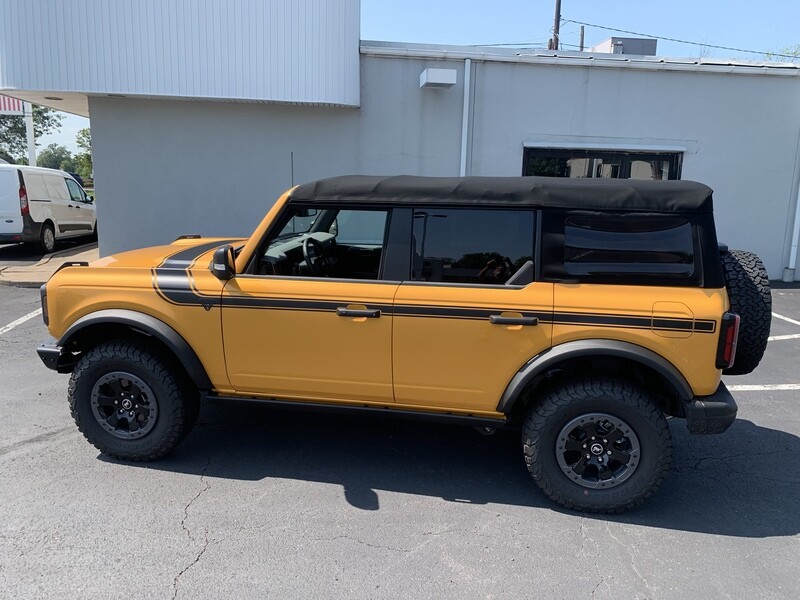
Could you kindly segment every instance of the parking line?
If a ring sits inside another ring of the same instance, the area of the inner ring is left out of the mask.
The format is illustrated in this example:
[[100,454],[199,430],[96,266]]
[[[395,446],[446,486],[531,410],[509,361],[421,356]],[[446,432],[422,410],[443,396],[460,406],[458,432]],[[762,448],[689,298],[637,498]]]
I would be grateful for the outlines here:
[[42,314],[42,310],[43,309],[39,308],[16,320],[0,328],[0,335],[4,334],[18,326],[33,318]]
[[766,391],[785,391],[800,390],[800,384],[766,384],[764,385],[731,385],[727,386],[727,389],[732,392]]
[[781,315],[773,312],[772,315],[774,317],[788,322],[796,325],[800,326],[800,321]]
[[768,337],[768,341],[788,340],[793,339],[800,339],[800,334],[790,334],[788,335],[784,335],[772,336]]

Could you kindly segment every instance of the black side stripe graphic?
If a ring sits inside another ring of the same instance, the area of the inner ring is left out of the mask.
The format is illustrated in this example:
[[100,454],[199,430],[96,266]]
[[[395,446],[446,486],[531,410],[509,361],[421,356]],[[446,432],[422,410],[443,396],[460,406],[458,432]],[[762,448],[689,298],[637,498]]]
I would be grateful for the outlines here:
[[[168,302],[179,305],[204,307],[223,306],[252,309],[322,312],[329,313],[344,305],[351,304],[364,304],[360,300],[344,301],[315,300],[292,298],[269,298],[253,296],[207,295],[200,293],[194,286],[190,271],[199,257],[210,250],[235,240],[222,240],[180,250],[164,259],[160,265],[153,270],[153,285],[157,293]],[[491,315],[506,312],[520,313],[525,317],[536,317],[542,324],[578,325],[702,333],[715,333],[716,321],[657,317],[639,315],[529,311],[518,308],[461,307],[420,305],[398,305],[370,303],[367,307],[400,317],[461,319],[470,320],[488,320]]]
[[153,282],[154,287],[160,296],[172,304],[201,306],[208,308],[220,305],[220,295],[203,295],[194,290],[189,269],[194,265],[198,258],[207,252],[235,240],[220,240],[189,247],[178,251],[166,257],[159,266],[152,270]]

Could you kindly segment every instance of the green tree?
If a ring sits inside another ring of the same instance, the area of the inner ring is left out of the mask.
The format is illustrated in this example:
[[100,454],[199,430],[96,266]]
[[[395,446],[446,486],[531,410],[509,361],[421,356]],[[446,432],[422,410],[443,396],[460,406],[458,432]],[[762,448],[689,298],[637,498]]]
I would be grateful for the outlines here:
[[91,149],[91,133],[89,128],[84,128],[78,131],[76,138],[76,145],[83,151],[75,155],[74,160],[75,171],[83,178],[91,178],[93,173],[93,167]]
[[775,52],[767,53],[764,58],[768,61],[779,62],[800,62],[800,44],[795,44],[797,45],[783,47]]
[[40,152],[37,158],[37,166],[55,169],[60,169],[64,163],[67,166],[72,166],[73,156],[66,147],[53,143]]
[[[26,130],[23,115],[15,116],[0,116],[0,150],[13,158],[18,159],[27,155],[27,143]],[[34,132],[37,139],[46,134],[59,130],[63,116],[56,110],[42,106],[34,105],[33,110]]]

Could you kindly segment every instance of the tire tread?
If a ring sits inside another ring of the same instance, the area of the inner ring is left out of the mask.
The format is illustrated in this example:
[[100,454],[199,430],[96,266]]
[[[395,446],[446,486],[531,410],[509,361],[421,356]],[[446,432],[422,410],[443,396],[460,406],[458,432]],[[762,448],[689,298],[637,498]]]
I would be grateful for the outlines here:
[[[554,501],[566,508],[586,512],[602,514],[620,513],[642,504],[656,492],[670,469],[672,460],[672,447],[670,430],[662,413],[645,391],[627,382],[604,378],[588,378],[568,382],[552,388],[541,401],[530,409],[523,428],[523,449],[526,465],[533,479],[543,492]],[[639,411],[650,423],[657,433],[660,455],[657,460],[658,466],[641,491],[625,501],[601,507],[576,502],[567,497],[544,473],[540,456],[544,450],[540,446],[541,432],[562,413],[581,401],[611,396],[617,402]]]
[[[100,344],[89,351],[80,359],[70,378],[68,389],[68,396],[71,414],[80,431],[88,441],[104,454],[117,459],[133,461],[151,461],[165,456],[189,433],[197,418],[199,410],[199,405],[186,378],[181,377],[172,367],[168,358],[158,351],[143,344],[126,340],[114,340]],[[168,398],[159,399],[159,419],[167,418],[170,427],[154,446],[140,451],[122,453],[111,448],[87,426],[83,423],[77,405],[79,399],[77,389],[78,381],[92,369],[107,361],[123,361],[132,363],[144,368],[166,388]],[[167,406],[171,407],[170,413],[164,414],[163,410]]]

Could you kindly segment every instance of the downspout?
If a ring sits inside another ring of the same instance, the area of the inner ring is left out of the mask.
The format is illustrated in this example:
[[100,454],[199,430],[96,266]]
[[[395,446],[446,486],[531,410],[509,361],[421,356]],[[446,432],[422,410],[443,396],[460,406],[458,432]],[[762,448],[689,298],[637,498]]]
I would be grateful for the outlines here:
[[469,121],[471,86],[471,59],[466,57],[464,65],[464,78],[463,109],[462,120],[461,143],[460,165],[459,176],[466,176]]
[[796,278],[796,264],[798,252],[798,243],[800,240],[800,192],[799,190],[796,202],[793,233],[789,259],[789,263],[788,268],[784,270],[783,282],[793,282]]
[[[789,262],[788,267],[784,269],[783,278],[783,282],[791,282],[795,281],[796,275],[796,264],[798,252],[798,243],[800,240],[800,182],[798,182],[798,193],[796,199],[794,222],[792,239],[789,256]],[[797,161],[800,156],[800,134],[798,140],[798,151],[796,155],[796,177],[799,173],[800,167],[800,162]]]

